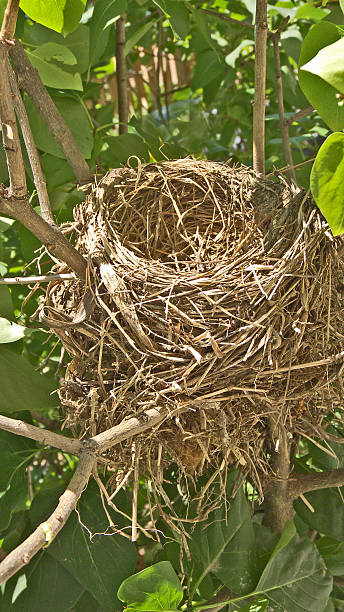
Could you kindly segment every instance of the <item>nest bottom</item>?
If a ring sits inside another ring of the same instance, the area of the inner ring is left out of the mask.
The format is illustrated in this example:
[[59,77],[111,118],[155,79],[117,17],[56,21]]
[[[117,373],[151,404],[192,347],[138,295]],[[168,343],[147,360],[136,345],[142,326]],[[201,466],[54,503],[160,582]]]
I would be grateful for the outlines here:
[[[89,437],[153,407],[169,409],[162,425],[112,448],[101,458],[114,472],[111,485],[117,490],[121,483],[137,482],[139,473],[150,479],[155,505],[160,504],[165,515],[171,516],[172,506],[162,485],[172,463],[178,465],[179,478],[190,492],[192,480],[208,473],[210,491],[216,473],[224,479],[227,465],[239,466],[251,480],[262,500],[264,479],[271,471],[268,456],[279,444],[279,426],[283,426],[290,441],[296,444],[300,436],[331,437],[326,428],[329,420],[334,428],[340,420],[344,340],[342,240],[333,238],[323,218],[311,202],[283,181],[273,182],[261,178],[245,167],[232,168],[212,162],[181,160],[109,172],[75,211],[75,223],[68,228],[75,233],[76,248],[89,260],[87,290],[79,281],[51,282],[41,314],[73,357],[59,393],[66,410],[66,424],[76,435]],[[204,513],[209,497],[205,493],[199,508]]]

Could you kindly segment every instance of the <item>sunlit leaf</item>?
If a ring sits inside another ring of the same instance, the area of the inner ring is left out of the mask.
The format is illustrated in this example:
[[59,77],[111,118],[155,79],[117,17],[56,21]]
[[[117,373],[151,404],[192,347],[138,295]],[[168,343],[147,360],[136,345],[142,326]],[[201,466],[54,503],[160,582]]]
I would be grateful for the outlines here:
[[132,610],[152,612],[159,611],[169,611],[178,610],[178,606],[182,600],[183,596],[183,588],[170,562],[166,561],[162,561],[145,569],[126,579],[121,585],[118,591],[118,598],[127,604],[127,609]]

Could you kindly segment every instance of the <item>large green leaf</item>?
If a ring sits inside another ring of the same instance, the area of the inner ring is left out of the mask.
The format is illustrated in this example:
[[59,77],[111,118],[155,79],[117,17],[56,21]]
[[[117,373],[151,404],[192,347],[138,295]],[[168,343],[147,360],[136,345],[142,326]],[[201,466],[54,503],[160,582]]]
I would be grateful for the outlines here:
[[[197,573],[197,578],[194,582],[193,591],[197,589],[203,580],[211,572],[228,587],[236,593],[243,594],[247,593],[254,588],[258,577],[254,569],[254,550],[255,546],[254,533],[249,505],[241,487],[227,509],[223,501],[216,510],[210,514],[206,525],[198,523],[193,533],[190,548],[192,557],[197,563],[200,569]],[[228,499],[230,499],[230,492],[237,474],[233,473],[228,478]]]
[[[82,103],[77,99],[66,95],[53,97],[55,103],[69,127],[83,156],[87,159],[91,157],[93,145],[93,130],[88,116]],[[64,158],[63,153],[49,132],[45,123],[36,107],[28,97],[25,97],[25,104],[36,144],[39,149],[50,154],[60,158]]]
[[41,45],[34,51],[27,51],[28,56],[31,63],[38,71],[42,81],[45,86],[60,89],[72,89],[82,91],[83,89],[81,78],[78,72],[73,73],[68,71],[63,68],[64,65],[74,65],[78,62],[71,50],[67,47],[52,42]]
[[82,73],[89,69],[89,26],[84,24],[79,24],[77,28],[70,34],[65,37],[59,33],[51,31],[39,24],[32,24],[26,23],[24,29],[23,40],[25,44],[33,47],[38,48],[47,43],[53,43],[64,46],[72,52],[76,59],[75,70]]
[[51,612],[67,612],[71,610],[79,599],[84,590],[82,586],[73,577],[59,562],[46,553],[41,552],[39,559],[35,558],[31,561],[30,565],[24,569],[27,582],[27,587],[22,591],[14,602],[11,607],[11,612],[21,612],[42,611]]
[[191,85],[193,90],[203,87],[212,81],[224,71],[225,67],[220,61],[216,53],[210,49],[208,49],[198,56],[196,62],[193,76]]
[[[72,514],[63,530],[48,549],[48,553],[68,571],[98,603],[100,607],[114,612],[119,609],[119,602],[116,597],[116,592],[122,581],[134,572],[137,555],[135,545],[119,535],[112,534],[108,530],[108,522],[100,499],[98,487],[91,481],[89,486],[83,494],[78,507],[82,523],[93,532],[98,533],[91,538],[89,534],[80,523],[76,514]],[[56,489],[56,493],[52,490],[43,492],[36,497],[32,506],[32,516],[35,524],[43,519],[41,512],[42,508],[46,517],[55,506],[61,490]],[[123,526],[121,518],[112,512],[113,519],[119,527]],[[102,535],[104,531],[109,535]]]
[[66,4],[66,0],[20,0],[20,7],[32,20],[56,31],[61,32],[63,28],[64,18],[64,9]]
[[147,145],[141,137],[135,134],[124,134],[115,137],[109,136],[105,139],[108,146],[106,150],[101,153],[101,161],[109,168],[118,166],[126,163],[129,157],[134,156],[138,157],[143,161],[149,161],[149,153]]
[[337,41],[321,49],[315,57],[302,66],[302,70],[305,70],[319,76],[339,91],[339,92],[344,93],[344,70],[343,66],[344,48],[344,39],[342,38]]
[[67,0],[64,9],[64,20],[62,32],[65,35],[67,35],[76,29],[85,8],[86,0]]
[[97,4],[95,5],[93,15],[90,24],[90,57],[91,65],[94,65],[101,57],[106,48],[110,31],[109,26],[115,22],[118,18],[121,15],[125,12],[127,4],[127,0],[98,0]]
[[127,604],[127,610],[144,611],[152,612],[159,611],[169,611],[178,610],[178,606],[181,602],[183,597],[183,588],[170,562],[166,561],[162,561],[149,567],[134,575],[129,577],[123,582],[118,590],[118,598]]
[[336,132],[328,137],[321,147],[318,153],[311,172],[310,183],[312,194],[321,211],[329,224],[334,235],[338,235],[344,232],[344,134],[340,132]]
[[337,27],[333,23],[323,21],[311,28],[304,40],[301,51],[299,63],[299,82],[302,90],[309,101],[315,108],[330,128],[334,131],[338,131],[344,128],[344,107],[338,105],[337,90],[318,75],[303,69],[318,53],[322,49],[336,42],[340,39],[340,34]]
[[1,382],[0,393],[0,411],[6,413],[18,412],[23,410],[48,411],[51,406],[56,406],[59,402],[57,394],[50,395],[56,389],[57,383],[45,376],[41,376],[29,362],[22,356],[14,352],[4,345],[0,345],[0,378]]
[[323,536],[316,540],[316,545],[319,551],[325,562],[327,568],[331,573],[332,575],[336,576],[340,575],[340,576],[344,575],[344,543],[334,539],[327,536]]
[[4,531],[9,525],[13,514],[18,511],[25,510],[28,498],[28,483],[26,471],[27,456],[21,461],[22,465],[16,466],[9,478],[9,483],[5,492],[0,496],[0,533]]
[[332,588],[332,579],[315,545],[306,537],[301,538],[295,534],[295,528],[291,530],[288,523],[282,535],[280,540],[270,558],[257,585],[256,590],[265,592],[273,609],[277,611],[288,610],[295,612],[322,612],[329,598]]

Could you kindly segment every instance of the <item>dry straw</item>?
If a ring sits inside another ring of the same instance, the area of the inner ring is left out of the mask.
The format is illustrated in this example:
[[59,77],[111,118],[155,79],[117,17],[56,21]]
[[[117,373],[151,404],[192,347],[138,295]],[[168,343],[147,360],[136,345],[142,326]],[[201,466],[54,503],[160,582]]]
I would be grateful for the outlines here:
[[53,328],[72,357],[59,395],[66,410],[66,425],[81,437],[106,430],[128,417],[152,407],[168,407],[170,416],[157,429],[112,448],[103,457],[114,471],[113,486],[138,481],[138,472],[149,479],[149,489],[162,514],[181,528],[175,510],[162,485],[167,469],[174,463],[178,464],[180,477],[191,492],[193,479],[203,474],[209,479],[199,498],[199,510],[204,512],[215,473],[225,478],[227,465],[240,466],[262,498],[262,483],[269,470],[268,456],[272,440],[266,424],[271,416],[283,423],[294,442],[302,435],[328,439],[326,415],[330,412],[335,425],[341,403],[344,348],[342,240],[333,238],[321,214],[305,196],[280,179],[274,182],[258,177],[248,167],[230,167],[218,163],[187,159],[110,171],[75,211],[75,223],[65,229],[74,233],[76,247],[88,260],[87,287],[77,281],[53,281],[48,288],[42,318]]

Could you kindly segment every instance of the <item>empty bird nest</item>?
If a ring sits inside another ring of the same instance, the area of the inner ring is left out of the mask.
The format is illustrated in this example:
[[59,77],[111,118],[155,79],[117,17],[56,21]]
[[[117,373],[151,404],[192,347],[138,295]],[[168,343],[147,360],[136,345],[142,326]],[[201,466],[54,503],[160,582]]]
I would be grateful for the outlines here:
[[[164,473],[171,464],[177,464],[185,481],[191,482],[198,475],[224,474],[227,466],[239,466],[262,496],[262,482],[270,469],[267,456],[279,440],[270,423],[283,423],[290,441],[304,435],[327,439],[326,427],[329,412],[338,420],[342,394],[341,375],[344,366],[343,275],[341,239],[334,239],[320,212],[306,196],[282,179],[266,180],[244,166],[230,167],[219,163],[186,159],[111,170],[75,210],[75,222],[65,229],[73,234],[76,247],[88,261],[87,284],[77,280],[50,282],[42,311],[45,319],[57,333],[72,358],[59,394],[66,411],[66,426],[80,437],[90,437],[152,407],[169,409],[163,424],[109,449],[103,456],[113,470],[113,488],[134,474],[135,464],[157,492],[164,478]],[[78,318],[81,303],[88,317]]]

